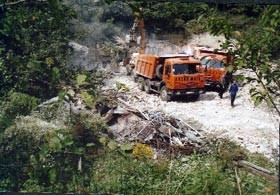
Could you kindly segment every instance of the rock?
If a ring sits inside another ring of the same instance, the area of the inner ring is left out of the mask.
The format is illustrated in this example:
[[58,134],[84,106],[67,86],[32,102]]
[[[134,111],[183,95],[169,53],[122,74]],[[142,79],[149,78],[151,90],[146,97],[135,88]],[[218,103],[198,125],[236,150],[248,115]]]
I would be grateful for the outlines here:
[[171,127],[166,125],[162,125],[157,129],[165,135],[168,135],[174,133],[174,131],[170,128]]

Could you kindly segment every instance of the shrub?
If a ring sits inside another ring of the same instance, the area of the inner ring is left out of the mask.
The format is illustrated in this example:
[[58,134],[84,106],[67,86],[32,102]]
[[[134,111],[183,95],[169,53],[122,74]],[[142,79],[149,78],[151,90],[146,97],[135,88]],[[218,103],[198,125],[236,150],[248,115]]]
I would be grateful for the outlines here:
[[0,114],[0,133],[2,133],[7,127],[11,126],[14,122],[14,121],[15,120],[11,119],[4,114]]
[[68,126],[54,131],[50,131],[46,139],[46,142],[40,145],[40,150],[30,156],[30,165],[28,173],[29,178],[25,179],[22,189],[30,192],[49,191],[58,193],[75,192],[90,192],[90,174],[92,171],[92,164],[94,157],[98,154],[99,142],[98,140],[100,132],[105,132],[106,129],[102,121],[99,117],[91,113],[80,113],[82,114],[73,116],[72,123]]
[[0,74],[0,95],[6,95],[6,91],[14,90],[29,94],[41,98],[46,98],[54,96],[60,88],[59,84],[62,80],[66,80],[69,72],[65,71],[66,58],[70,53],[70,49],[68,42],[72,35],[70,31],[71,26],[70,21],[75,15],[72,9],[58,1],[47,1],[41,2],[37,1],[31,2],[29,1],[18,6],[5,6],[1,11],[0,24],[1,28],[0,35],[0,49],[1,53]]
[[14,120],[17,116],[24,115],[24,116],[29,114],[37,107],[38,103],[38,99],[32,96],[26,95],[28,94],[18,93],[11,93],[7,100],[2,103],[2,109],[0,113],[0,132],[2,132],[7,128],[13,124],[14,124]]
[[136,158],[151,158],[153,154],[153,152],[152,148],[147,145],[139,143],[136,143],[135,147],[133,149],[133,154],[134,154]]
[[25,116],[29,114],[37,107],[38,103],[38,99],[32,96],[22,93],[13,93],[8,97],[8,101],[6,103],[4,110],[5,115],[9,118],[12,119],[17,118],[15,117],[21,115]]
[[2,165],[0,169],[0,191],[6,190],[13,191],[18,191],[21,189],[24,182],[28,177],[28,173],[30,168],[30,156],[39,152],[42,145],[46,140],[46,135],[51,131],[60,128],[55,125],[30,116],[23,116],[15,120],[15,125],[14,125],[6,129],[4,133],[0,134],[0,157]]

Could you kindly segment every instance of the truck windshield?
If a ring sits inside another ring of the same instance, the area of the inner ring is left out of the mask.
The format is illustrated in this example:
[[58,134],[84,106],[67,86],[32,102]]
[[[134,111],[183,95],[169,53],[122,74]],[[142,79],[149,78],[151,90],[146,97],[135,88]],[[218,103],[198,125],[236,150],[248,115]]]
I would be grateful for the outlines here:
[[174,75],[185,74],[192,74],[197,73],[196,66],[198,64],[174,64],[173,67],[173,73]]
[[207,67],[212,68],[224,68],[224,63],[220,61],[212,59],[206,58],[201,61],[202,66],[206,66],[207,64]]

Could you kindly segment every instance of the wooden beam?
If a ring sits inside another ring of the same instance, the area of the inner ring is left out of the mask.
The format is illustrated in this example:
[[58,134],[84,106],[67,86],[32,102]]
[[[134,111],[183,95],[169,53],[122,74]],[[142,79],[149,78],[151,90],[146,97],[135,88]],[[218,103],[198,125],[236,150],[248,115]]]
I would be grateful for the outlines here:
[[257,175],[262,176],[271,181],[278,182],[279,182],[279,178],[271,174],[274,174],[270,171],[264,168],[258,166],[246,161],[242,160],[240,161],[235,161],[232,163],[236,166],[245,168],[246,170],[255,175]]

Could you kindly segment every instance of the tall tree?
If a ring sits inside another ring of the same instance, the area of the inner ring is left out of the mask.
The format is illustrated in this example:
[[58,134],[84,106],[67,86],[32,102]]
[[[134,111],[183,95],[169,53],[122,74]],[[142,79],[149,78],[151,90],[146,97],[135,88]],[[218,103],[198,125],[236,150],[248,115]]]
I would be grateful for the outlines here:
[[70,49],[68,45],[68,41],[71,36],[70,29],[70,21],[75,15],[74,11],[62,3],[58,0],[48,0],[44,1],[6,1],[2,4],[2,8],[0,12],[0,50],[1,54],[0,63],[0,96],[6,95],[11,90],[27,93],[42,98],[46,98],[55,94],[58,88],[57,84],[61,78],[65,77],[66,71],[63,70],[66,63],[66,56],[70,53]]

